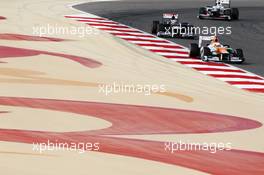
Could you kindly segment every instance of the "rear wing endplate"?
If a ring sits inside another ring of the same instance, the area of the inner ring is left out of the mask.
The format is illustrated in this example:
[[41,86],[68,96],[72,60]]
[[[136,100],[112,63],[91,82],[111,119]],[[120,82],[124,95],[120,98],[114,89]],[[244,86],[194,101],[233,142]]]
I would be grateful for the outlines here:
[[231,2],[231,0],[215,0],[215,3],[218,4],[220,3],[221,5],[226,6],[230,6]]
[[200,48],[202,46],[202,42],[205,41],[211,41],[212,40],[214,36],[199,36],[199,46]]
[[171,19],[174,15],[177,20],[178,18],[178,14],[174,13],[164,13],[163,16],[164,19]]

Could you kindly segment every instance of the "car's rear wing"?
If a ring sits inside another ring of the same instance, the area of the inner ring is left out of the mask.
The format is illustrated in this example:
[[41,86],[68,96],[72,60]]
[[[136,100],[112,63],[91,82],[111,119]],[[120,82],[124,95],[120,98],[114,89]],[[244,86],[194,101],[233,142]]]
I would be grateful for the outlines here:
[[211,41],[214,36],[199,36],[199,48],[202,46],[202,42],[205,41]]
[[215,4],[218,5],[216,4],[221,4],[221,5],[226,7],[230,7],[231,4],[231,0],[215,0]]
[[164,19],[172,19],[172,18],[174,15],[175,19],[178,19],[178,14],[174,13],[164,13],[163,16]]

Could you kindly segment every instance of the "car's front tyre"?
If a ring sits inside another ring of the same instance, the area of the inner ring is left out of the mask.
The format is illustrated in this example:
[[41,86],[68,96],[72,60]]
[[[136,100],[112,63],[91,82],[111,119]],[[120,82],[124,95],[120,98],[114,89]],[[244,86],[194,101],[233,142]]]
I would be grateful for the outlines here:
[[205,7],[201,7],[200,9],[199,7],[199,13],[198,18],[200,19],[204,19],[203,16],[204,15],[208,14],[207,13],[207,9]]
[[238,8],[232,8],[231,11],[231,16],[233,20],[238,20],[239,18],[239,12]]
[[151,33],[155,35],[157,35],[157,34],[159,31],[159,23],[160,25],[159,21],[153,21]]
[[194,43],[191,43],[190,46],[190,51],[189,56],[192,57],[199,57],[200,55],[200,50],[198,44]]

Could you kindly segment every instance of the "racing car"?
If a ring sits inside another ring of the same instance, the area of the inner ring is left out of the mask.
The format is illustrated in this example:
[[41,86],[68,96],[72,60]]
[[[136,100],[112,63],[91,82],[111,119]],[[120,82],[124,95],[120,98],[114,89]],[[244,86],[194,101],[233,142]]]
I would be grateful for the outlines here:
[[[204,61],[224,62],[231,63],[243,63],[245,60],[244,56],[243,51],[242,49],[233,49],[228,45],[224,45],[220,44],[218,37],[214,36],[200,36],[199,39],[199,44],[195,43],[191,43],[190,46],[190,51],[189,56],[195,58],[200,58]],[[209,41],[211,42],[206,44],[205,40],[206,41],[209,42]]]
[[180,16],[178,14],[170,13],[164,13],[163,16],[162,21],[153,21],[152,30],[152,34],[159,36],[157,37],[162,37],[181,38],[186,38],[193,39],[196,37],[195,33],[194,26],[186,22],[179,22],[178,16]]
[[215,0],[215,4],[216,5],[212,6],[201,7],[199,10],[198,18],[201,19],[217,19],[230,20],[228,21],[234,20],[238,20],[239,18],[239,12],[238,8],[231,8],[231,0]]

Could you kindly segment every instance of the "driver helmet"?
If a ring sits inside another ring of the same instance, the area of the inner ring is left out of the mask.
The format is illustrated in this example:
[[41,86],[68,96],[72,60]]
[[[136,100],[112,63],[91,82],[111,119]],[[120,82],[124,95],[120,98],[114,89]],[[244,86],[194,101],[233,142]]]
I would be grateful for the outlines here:
[[213,43],[219,42],[219,38],[217,36],[213,36],[211,40],[211,42],[215,42]]
[[176,17],[175,16],[174,14],[171,19],[171,23],[172,25],[176,23],[177,21]]

